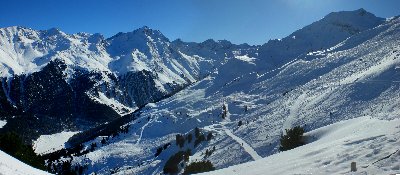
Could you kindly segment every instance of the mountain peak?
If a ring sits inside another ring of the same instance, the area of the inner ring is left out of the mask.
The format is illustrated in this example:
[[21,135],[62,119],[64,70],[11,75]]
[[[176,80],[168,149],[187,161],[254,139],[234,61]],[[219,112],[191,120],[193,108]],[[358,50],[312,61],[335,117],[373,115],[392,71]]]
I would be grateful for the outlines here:
[[361,12],[368,12],[363,8],[361,8],[359,9],[354,11]]
[[352,34],[372,28],[381,24],[386,20],[383,18],[378,17],[362,8],[360,8],[360,9],[352,11],[347,11],[333,12],[329,14],[319,21],[315,22],[318,23],[322,23],[322,25],[329,25],[338,27],[348,31],[351,31]]
[[151,28],[145,25],[140,28],[138,29],[147,30],[151,30]]
[[121,32],[107,39],[107,40],[110,44],[108,48],[108,52],[109,51],[111,55],[117,55],[130,53],[136,49],[137,49],[143,52],[148,49],[149,44],[157,44],[155,43],[162,44],[168,43],[170,42],[168,38],[163,35],[159,30],[155,30],[148,27],[149,26],[144,26],[142,27],[137,29],[131,32],[129,32],[125,33]]
[[132,39],[138,37],[150,37],[154,39],[165,40],[169,42],[169,39],[166,37],[158,30],[151,29],[151,28],[147,26],[143,26],[143,27],[136,29],[131,32],[120,32],[113,36],[107,39],[108,40],[114,40],[117,38],[123,37],[126,40]]
[[[332,12],[327,15],[322,19],[325,20],[336,20],[336,21],[341,20],[364,20],[361,22],[366,22],[364,21],[373,19],[382,21],[384,19],[382,18],[376,17],[375,15],[369,12],[362,8],[352,11],[346,11]],[[354,22],[356,21],[352,21]]]
[[149,33],[154,32],[152,31],[154,30],[149,27],[145,25],[146,26],[143,26],[139,28],[135,29],[131,32],[126,32],[129,33],[137,33],[138,32]]
[[47,30],[44,30],[45,33],[50,36],[59,35],[64,35],[66,34],[59,29],[54,27]]
[[96,34],[93,34],[88,37],[88,41],[92,43],[98,43],[104,40],[104,36],[103,35],[99,33],[94,33]]
[[5,31],[12,31],[13,33],[17,33],[19,31],[32,31],[32,29],[30,28],[25,27],[21,26],[9,26],[11,27],[0,28],[1,29]]

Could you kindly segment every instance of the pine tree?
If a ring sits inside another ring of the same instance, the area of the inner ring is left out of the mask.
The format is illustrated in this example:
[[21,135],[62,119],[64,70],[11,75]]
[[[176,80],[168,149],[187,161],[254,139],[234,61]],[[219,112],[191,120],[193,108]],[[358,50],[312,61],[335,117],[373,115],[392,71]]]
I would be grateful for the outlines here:
[[304,145],[303,140],[303,138],[304,128],[300,127],[301,126],[297,126],[291,129],[286,129],[286,135],[282,135],[280,139],[280,151],[284,151],[292,149],[302,145]]

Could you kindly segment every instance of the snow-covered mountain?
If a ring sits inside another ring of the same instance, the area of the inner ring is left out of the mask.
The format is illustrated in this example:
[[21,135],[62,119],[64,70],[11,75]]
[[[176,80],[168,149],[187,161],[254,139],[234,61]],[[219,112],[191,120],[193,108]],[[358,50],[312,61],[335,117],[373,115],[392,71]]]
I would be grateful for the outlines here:
[[384,20],[362,9],[354,11],[349,11],[333,12],[329,14],[322,19],[300,29],[286,37],[281,39],[270,40],[269,42],[261,46],[259,53],[261,58],[266,59],[265,62],[269,64],[281,65],[286,63],[298,56],[305,53],[328,49],[347,38],[353,35],[381,24]]
[[[145,27],[126,33],[120,33],[108,39],[99,34],[80,33],[76,34],[66,34],[57,29],[38,31],[22,27],[9,27],[0,29],[0,72],[2,88],[0,90],[0,107],[5,110],[0,111],[0,116],[9,123],[3,129],[19,131],[16,127],[21,128],[26,126],[19,123],[33,119],[28,125],[33,123],[35,130],[43,130],[39,134],[50,134],[67,129],[77,130],[82,129],[113,120],[121,116],[131,113],[136,109],[150,102],[154,102],[164,98],[201,79],[209,74],[221,64],[223,59],[215,59],[214,52],[210,51],[206,52],[200,51],[198,56],[194,50],[189,54],[183,53],[185,43],[173,44],[158,31]],[[27,139],[39,137],[28,133],[37,133],[30,130],[25,133]],[[219,54],[231,53],[235,49],[222,49]],[[52,127],[54,122],[58,123],[58,127]],[[59,111],[65,111],[60,115]]]
[[[171,42],[158,31],[144,27],[128,33],[120,33],[106,40],[101,35],[80,34],[68,35],[57,30],[39,31],[15,27],[2,29],[0,35],[5,42],[1,52],[2,87],[0,91],[0,107],[7,110],[0,113],[7,122],[4,128],[10,128],[13,121],[36,117],[38,121],[60,119],[47,116],[56,114],[59,105],[69,106],[66,114],[61,117],[65,126],[46,134],[61,132],[64,128],[83,129],[75,126],[82,122],[103,123],[117,118],[130,121],[104,124],[90,131],[101,133],[98,137],[84,143],[85,153],[67,158],[74,164],[86,166],[86,173],[109,174],[160,174],[169,158],[179,151],[191,150],[188,163],[204,160],[209,160],[218,169],[251,161],[257,161],[220,171],[244,173],[248,166],[257,173],[272,169],[277,173],[298,173],[319,172],[319,166],[332,167],[320,170],[331,173],[344,173],[352,160],[361,163],[360,171],[369,173],[397,172],[393,163],[370,165],[395,149],[398,132],[396,122],[399,115],[399,95],[400,40],[400,18],[383,19],[361,9],[354,11],[330,13],[322,19],[307,26],[280,40],[272,40],[261,46],[235,45],[227,41],[208,40],[201,43],[185,42],[177,40]],[[279,139],[284,130],[297,125],[305,126],[308,136],[313,136],[312,143],[288,152],[278,153]],[[257,169],[257,165],[276,160],[274,166],[286,160],[287,154],[296,153],[300,161],[309,158],[309,167],[291,168],[289,163],[285,163],[291,171],[281,171],[274,168]],[[212,134],[212,139],[196,143],[187,141],[181,149],[176,143],[176,134],[193,135],[197,126],[204,135]],[[316,156],[329,154],[328,149],[335,146],[335,151],[345,151],[352,148],[351,153],[360,152],[355,156],[344,153],[336,153],[341,156],[347,155],[346,161],[325,163],[335,158],[330,158],[321,165],[316,162]],[[385,137],[389,146],[378,144],[374,154],[363,159],[363,154],[373,150],[364,148],[370,142],[376,143]],[[106,135],[104,131],[116,123],[120,123],[123,133]],[[378,127],[390,122],[390,129],[380,132],[370,131],[375,122]],[[49,108],[40,108],[39,103],[51,103],[56,104]],[[45,41],[46,33],[56,33],[56,37]],[[34,102],[29,97],[51,96]],[[34,38],[17,31],[32,31]],[[142,107],[133,114],[125,115],[138,107]],[[15,114],[28,117],[7,117]],[[363,127],[360,132],[353,127]],[[45,82],[57,82],[55,86]],[[360,135],[352,135],[353,130]],[[339,137],[344,139],[331,141]],[[155,156],[161,146],[161,152]],[[347,123],[342,121],[350,119]]]

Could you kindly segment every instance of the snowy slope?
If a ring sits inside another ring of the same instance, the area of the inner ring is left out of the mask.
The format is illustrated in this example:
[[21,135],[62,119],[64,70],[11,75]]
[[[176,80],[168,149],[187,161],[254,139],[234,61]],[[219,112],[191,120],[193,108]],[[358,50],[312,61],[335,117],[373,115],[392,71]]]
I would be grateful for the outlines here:
[[[367,116],[343,121],[330,125],[305,133],[305,137],[308,138],[310,143],[292,150],[283,152],[258,160],[203,174],[217,175],[220,174],[247,174],[257,175],[268,174],[392,174],[399,173],[400,169],[399,161],[400,159],[400,150],[398,146],[400,143],[400,119],[390,120],[384,120],[374,119]],[[350,173],[350,162],[356,162],[357,168],[357,173]]]
[[310,52],[327,49],[333,46],[351,36],[358,33],[374,27],[384,22],[384,18],[380,18],[362,9],[352,11],[332,12],[320,20],[313,23],[298,30],[286,37],[281,39],[271,40],[267,43],[261,46],[259,53],[260,57],[264,59],[259,64],[265,63],[270,64],[281,65],[287,62],[301,54],[308,52]]
[[[139,174],[160,174],[167,158],[179,150],[175,144],[175,133],[190,133],[197,125],[204,133],[211,132],[216,136],[209,142],[204,142],[197,147],[189,146],[193,151],[190,162],[205,159],[210,160],[214,165],[218,169],[258,159],[278,153],[279,138],[285,129],[298,125],[305,125],[307,132],[341,121],[369,115],[372,119],[360,118],[369,125],[375,122],[379,125],[393,119],[397,119],[399,115],[399,78],[400,53],[399,43],[400,35],[400,19],[396,18],[385,20],[373,18],[369,15],[361,15],[362,9],[351,13],[358,22],[359,16],[367,16],[373,24],[370,29],[360,25],[359,31],[333,43],[325,45],[326,49],[313,51],[305,50],[288,59],[290,61],[272,69],[259,62],[262,58],[258,58],[251,54],[233,57],[225,60],[221,66],[204,79],[193,84],[169,98],[142,108],[140,118],[130,123],[129,133],[120,136],[84,156],[74,158],[74,163],[90,162],[88,172],[97,172],[101,174],[107,174],[111,172]],[[157,148],[171,142],[173,146],[162,152],[159,157],[154,157]],[[349,143],[368,137],[367,135],[348,135]],[[331,171],[342,172],[342,167],[348,168],[348,163],[342,162]],[[204,159],[204,153],[215,146],[217,150],[210,156]],[[392,139],[391,133],[399,131],[393,128],[381,133],[388,135],[388,140]],[[394,164],[387,164],[375,171],[380,173]],[[207,46],[223,47],[216,42],[208,41]],[[224,104],[228,110],[224,120],[221,116]],[[370,157],[374,160],[387,153],[379,148],[382,154]],[[335,145],[342,142],[327,143],[331,138],[327,136],[323,143]],[[336,13],[346,19],[348,13]],[[360,153],[356,160],[364,162]],[[332,133],[338,132],[342,131],[332,129]],[[239,121],[243,122],[243,126],[238,126]],[[342,132],[352,132],[344,128]],[[336,150],[343,150],[340,145]],[[333,17],[329,14],[328,19]],[[382,134],[377,132],[372,134]]]
[[24,163],[1,151],[0,152],[0,174],[3,175],[11,175],[9,174],[16,175],[41,175],[50,174],[44,171],[40,170],[39,170],[28,165],[24,164]]
[[53,134],[51,135],[41,135],[33,144],[33,150],[34,148],[36,154],[44,154],[52,152],[65,148],[66,146],[65,144],[70,137],[79,132],[62,132],[60,133]]

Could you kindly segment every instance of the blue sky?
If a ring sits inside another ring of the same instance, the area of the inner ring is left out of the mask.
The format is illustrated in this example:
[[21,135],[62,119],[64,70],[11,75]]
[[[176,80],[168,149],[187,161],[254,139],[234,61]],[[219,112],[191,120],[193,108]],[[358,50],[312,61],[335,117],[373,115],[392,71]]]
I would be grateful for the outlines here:
[[235,43],[263,44],[270,39],[281,38],[321,18],[330,12],[334,11],[353,10],[363,8],[381,17],[388,17],[400,15],[400,0],[394,0],[36,0],[0,0],[0,27],[17,26],[23,26],[35,29],[48,29],[54,27],[58,28],[67,33],[87,32],[92,33],[100,33],[108,37],[120,32],[128,32],[145,25],[151,28],[160,30],[165,36],[172,40],[179,38],[185,41],[194,41],[199,42],[210,38],[218,40],[225,39]]

